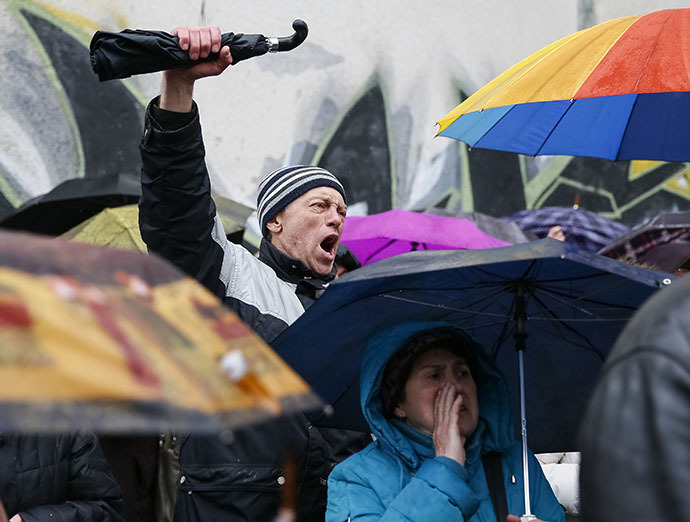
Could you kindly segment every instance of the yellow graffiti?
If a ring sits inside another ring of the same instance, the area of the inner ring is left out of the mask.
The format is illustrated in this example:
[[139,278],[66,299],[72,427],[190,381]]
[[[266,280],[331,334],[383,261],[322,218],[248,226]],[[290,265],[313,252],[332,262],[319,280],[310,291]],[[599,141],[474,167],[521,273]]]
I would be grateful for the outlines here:
[[628,175],[628,180],[632,181],[641,177],[645,175],[666,163],[661,161],[645,160],[633,160],[635,161],[630,161]]
[[55,7],[43,2],[36,2],[37,4],[57,18],[73,25],[92,32],[98,30],[99,24],[81,15]]
[[690,199],[690,169],[687,167],[679,173],[676,177],[668,181],[664,186],[665,189],[678,195],[685,198]]

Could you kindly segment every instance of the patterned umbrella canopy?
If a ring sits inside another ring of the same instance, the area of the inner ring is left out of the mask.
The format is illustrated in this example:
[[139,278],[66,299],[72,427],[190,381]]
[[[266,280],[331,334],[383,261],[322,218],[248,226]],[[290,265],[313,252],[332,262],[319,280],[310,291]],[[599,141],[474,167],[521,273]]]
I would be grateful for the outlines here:
[[440,135],[460,140],[474,147],[537,155],[575,155],[620,160],[643,159],[667,161],[690,161],[690,78],[687,65],[690,61],[687,27],[690,22],[690,9],[673,9],[611,20],[565,37],[522,60],[480,89],[439,121]]
[[320,403],[305,384],[279,357],[206,289],[162,259],[138,253],[18,233],[0,232],[0,382],[0,429],[36,432],[90,430],[102,432],[153,433],[184,430],[214,431],[251,423],[285,412],[308,409]]
[[521,229],[531,231],[541,238],[546,237],[549,231],[553,226],[560,225],[566,237],[566,241],[576,243],[579,247],[592,252],[597,251],[617,238],[629,231],[628,227],[620,223],[604,218],[596,213],[582,208],[553,206],[537,209],[520,211],[504,218],[517,224]]
[[644,254],[651,248],[679,240],[690,240],[690,211],[684,212],[667,212],[659,214],[653,218],[647,223],[630,231],[624,235],[604,246],[598,253],[613,258],[621,258],[626,257],[637,258]]

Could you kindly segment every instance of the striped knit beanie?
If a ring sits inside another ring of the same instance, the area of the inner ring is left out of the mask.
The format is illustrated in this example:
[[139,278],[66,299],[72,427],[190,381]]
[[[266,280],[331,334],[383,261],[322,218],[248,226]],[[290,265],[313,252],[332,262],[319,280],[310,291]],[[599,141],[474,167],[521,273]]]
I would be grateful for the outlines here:
[[267,234],[266,224],[291,202],[310,190],[314,188],[323,186],[330,187],[336,190],[346,199],[343,186],[333,174],[320,167],[305,165],[298,165],[276,169],[271,173],[259,184],[257,200],[257,216],[263,236]]

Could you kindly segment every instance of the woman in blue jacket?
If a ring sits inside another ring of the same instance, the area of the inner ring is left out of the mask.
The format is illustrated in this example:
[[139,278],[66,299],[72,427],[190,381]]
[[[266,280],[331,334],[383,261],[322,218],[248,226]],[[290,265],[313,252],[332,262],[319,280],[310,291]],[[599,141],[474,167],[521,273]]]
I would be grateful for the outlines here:
[[[447,323],[406,323],[380,333],[369,343],[363,360],[360,378],[362,410],[376,440],[363,450],[336,466],[329,477],[327,522],[364,521],[418,521],[422,522],[465,521],[480,522],[496,520],[481,457],[488,452],[499,452],[510,522],[518,522],[516,515],[524,514],[524,501],[521,444],[512,439],[509,397],[504,379],[479,346],[463,331]],[[530,495],[532,510],[538,519],[549,522],[563,522],[564,511],[557,501],[534,456],[529,453]]]

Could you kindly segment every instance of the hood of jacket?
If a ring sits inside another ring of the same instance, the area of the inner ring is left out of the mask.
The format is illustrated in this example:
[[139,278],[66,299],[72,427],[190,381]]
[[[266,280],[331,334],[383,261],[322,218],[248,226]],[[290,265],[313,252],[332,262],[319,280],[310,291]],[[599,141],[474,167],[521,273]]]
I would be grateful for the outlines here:
[[479,448],[479,453],[490,451],[502,451],[513,442],[509,393],[504,378],[480,346],[473,341],[464,331],[448,323],[438,322],[414,322],[402,324],[380,332],[368,343],[363,359],[360,376],[361,408],[372,432],[386,451],[392,452],[414,469],[418,467],[423,459],[406,435],[384,416],[380,395],[382,378],[386,364],[403,343],[410,337],[419,332],[439,327],[451,327],[467,338],[470,345],[474,345],[477,361],[475,380],[479,410],[479,421],[474,433],[469,438],[473,447]]

